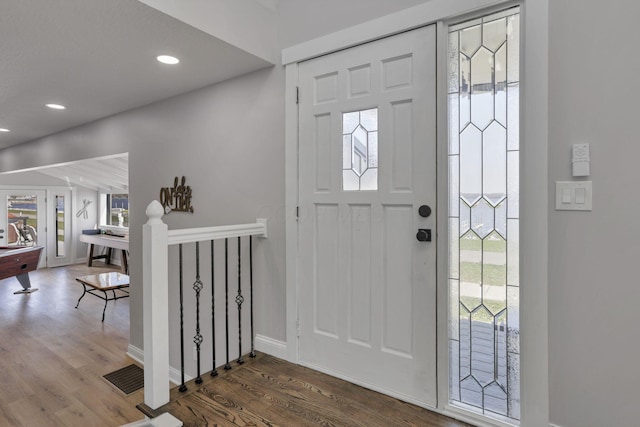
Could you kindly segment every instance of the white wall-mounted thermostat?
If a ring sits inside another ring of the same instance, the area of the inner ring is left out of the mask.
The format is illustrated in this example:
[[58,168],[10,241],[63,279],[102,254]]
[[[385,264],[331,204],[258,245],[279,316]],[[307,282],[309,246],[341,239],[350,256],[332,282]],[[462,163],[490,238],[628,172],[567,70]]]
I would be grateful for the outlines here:
[[572,149],[572,175],[576,177],[590,176],[590,145],[585,143],[583,144],[573,144]]

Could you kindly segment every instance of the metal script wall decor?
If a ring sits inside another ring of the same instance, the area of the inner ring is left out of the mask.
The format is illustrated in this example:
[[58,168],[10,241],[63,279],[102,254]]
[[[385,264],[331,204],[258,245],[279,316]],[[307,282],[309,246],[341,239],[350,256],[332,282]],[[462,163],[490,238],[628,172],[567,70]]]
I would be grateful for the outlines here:
[[185,185],[186,179],[183,175],[180,182],[178,177],[175,177],[173,187],[169,187],[161,188],[160,193],[160,202],[164,208],[166,214],[167,214],[173,211],[194,213],[194,207],[191,205],[192,191],[190,186]]

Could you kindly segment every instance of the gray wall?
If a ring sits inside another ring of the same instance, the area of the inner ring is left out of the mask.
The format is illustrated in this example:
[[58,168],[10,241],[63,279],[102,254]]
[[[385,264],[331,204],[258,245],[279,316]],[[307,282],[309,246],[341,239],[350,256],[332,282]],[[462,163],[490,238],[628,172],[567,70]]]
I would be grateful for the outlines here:
[[[0,174],[0,185],[34,186],[50,186],[67,187],[68,185],[65,181],[45,175],[41,173],[33,171],[34,172],[23,172],[8,174]],[[3,154],[0,157],[4,156],[4,152],[0,152]]]
[[391,1],[375,0],[280,0],[278,7],[279,32],[278,36],[281,48],[285,48],[328,34],[386,15],[420,4],[426,3],[430,0],[395,0]]
[[[146,221],[145,210],[148,203],[157,198],[161,187],[171,186],[175,176],[185,176],[193,191],[194,215],[174,212],[164,218],[170,229],[255,222],[256,218],[263,217],[269,219],[269,237],[257,253],[255,272],[258,307],[256,313],[256,332],[284,341],[285,310],[284,263],[284,217],[281,209],[284,199],[283,72],[279,67],[254,73],[133,112],[124,117],[128,127],[136,128],[138,123],[146,123],[147,130],[129,149],[131,216],[131,263],[132,283],[141,282],[141,240],[140,227]],[[132,301],[131,328],[131,344],[142,348],[141,302],[138,288]]]
[[[604,4],[592,2],[587,7],[583,0],[550,1],[549,175],[549,292],[550,402],[551,422],[564,427],[639,426],[640,345],[636,328],[638,324],[640,235],[639,206],[632,187],[638,180],[638,160],[640,153],[637,100],[640,96],[640,60],[637,54],[638,37],[635,30],[640,12],[640,3],[632,0],[621,0]],[[570,148],[573,143],[590,143],[593,189],[593,211],[588,213],[554,211],[555,180],[571,180]]]
[[[67,131],[51,135],[37,140],[0,150],[0,171],[20,170],[38,166],[42,166],[92,158],[108,155],[126,153],[131,143],[131,132],[118,126],[116,121],[102,120],[93,123],[89,126],[80,126]],[[101,141],[103,146],[96,142]]]

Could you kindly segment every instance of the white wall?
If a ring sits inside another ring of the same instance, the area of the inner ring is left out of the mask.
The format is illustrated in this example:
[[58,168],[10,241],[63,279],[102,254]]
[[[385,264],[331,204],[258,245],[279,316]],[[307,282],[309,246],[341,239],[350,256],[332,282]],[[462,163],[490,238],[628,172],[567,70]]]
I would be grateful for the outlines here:
[[[640,405],[638,401],[640,386],[640,344],[638,340],[638,308],[640,300],[640,274],[638,268],[640,252],[640,204],[636,198],[634,186],[638,181],[638,159],[640,155],[637,101],[640,97],[637,21],[640,16],[640,3],[633,0],[622,0],[607,3],[579,0],[550,1],[549,140],[549,307],[550,377],[550,422],[565,427],[635,426],[640,424]],[[555,180],[571,180],[570,148],[573,143],[591,143],[593,212],[562,212],[554,210]]]

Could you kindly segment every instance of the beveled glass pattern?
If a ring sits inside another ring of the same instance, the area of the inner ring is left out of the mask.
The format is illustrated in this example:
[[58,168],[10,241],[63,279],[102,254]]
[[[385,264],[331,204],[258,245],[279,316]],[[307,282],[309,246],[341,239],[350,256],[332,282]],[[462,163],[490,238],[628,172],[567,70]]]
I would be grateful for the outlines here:
[[519,45],[519,7],[453,26],[449,34],[448,70],[449,198],[449,375],[450,383],[449,398],[452,404],[461,403],[467,408],[474,407],[481,413],[520,420],[519,257]]
[[377,190],[378,144],[378,109],[373,109],[343,113],[343,164],[342,168],[343,178],[343,191]]

